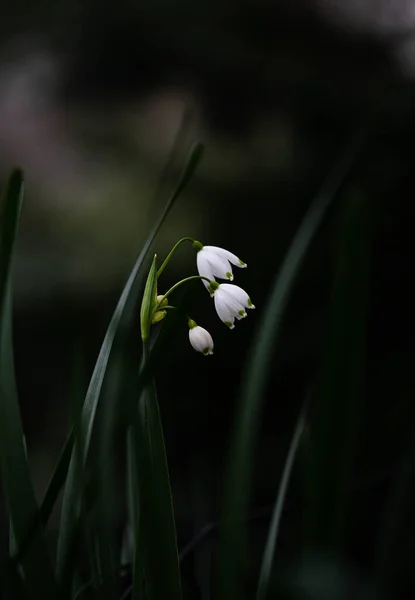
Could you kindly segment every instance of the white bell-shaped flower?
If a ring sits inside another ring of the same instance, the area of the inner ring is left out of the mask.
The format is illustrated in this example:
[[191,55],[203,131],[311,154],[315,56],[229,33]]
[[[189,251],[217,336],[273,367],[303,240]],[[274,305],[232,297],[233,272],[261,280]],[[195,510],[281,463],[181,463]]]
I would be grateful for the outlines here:
[[[241,268],[246,268],[247,264],[245,263],[234,254],[222,248],[214,246],[203,246],[199,242],[193,245],[198,249],[197,256],[197,266],[199,275],[215,281],[216,277],[220,279],[226,279],[232,282],[233,278],[232,264]],[[209,285],[206,280],[202,280],[206,288],[209,289]]]
[[209,355],[213,354],[214,343],[212,337],[209,332],[205,329],[197,325],[193,320],[189,319],[188,326],[189,324],[189,339],[190,343],[195,350],[205,355]]
[[235,318],[239,320],[244,318],[247,316],[246,309],[254,309],[255,307],[248,295],[242,288],[232,284],[218,284],[212,281],[210,283],[210,289],[213,294],[216,311],[219,317],[230,329],[234,329],[234,322]]

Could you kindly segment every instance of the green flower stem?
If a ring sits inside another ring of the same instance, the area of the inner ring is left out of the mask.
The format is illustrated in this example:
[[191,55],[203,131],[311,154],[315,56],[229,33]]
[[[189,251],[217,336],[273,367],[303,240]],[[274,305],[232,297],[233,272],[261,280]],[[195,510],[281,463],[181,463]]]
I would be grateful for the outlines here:
[[155,312],[160,309],[164,308],[165,307],[161,307],[162,302],[167,298],[179,287],[183,284],[189,281],[196,280],[205,280],[211,283],[211,280],[203,276],[197,276],[199,275],[195,276],[191,276],[180,281],[170,288],[167,292],[161,299],[159,303],[157,305],[154,312]]
[[194,243],[194,239],[190,237],[185,237],[181,239],[175,244],[170,252],[160,267],[157,273],[157,279],[158,279],[169,262],[174,253],[181,244],[188,241],[189,242]]

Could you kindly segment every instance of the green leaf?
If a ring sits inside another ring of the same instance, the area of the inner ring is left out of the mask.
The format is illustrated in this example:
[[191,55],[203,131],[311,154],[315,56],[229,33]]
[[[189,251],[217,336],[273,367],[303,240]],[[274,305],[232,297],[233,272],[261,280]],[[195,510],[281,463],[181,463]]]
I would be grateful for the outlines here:
[[113,355],[108,366],[107,373],[101,395],[101,411],[95,427],[97,440],[97,457],[93,457],[91,464],[91,487],[96,491],[96,498],[94,504],[95,525],[92,530],[91,535],[94,544],[90,546],[90,559],[95,558],[98,565],[97,576],[99,598],[111,600],[117,596],[117,589],[121,551],[121,540],[117,533],[117,516],[122,509],[119,503],[119,496],[117,490],[119,482],[115,458],[118,453],[116,442],[119,433],[120,417],[124,412],[124,405],[127,399],[125,391],[130,387],[131,376],[124,362],[129,361],[123,348],[115,345],[113,349]]
[[136,413],[134,420],[128,432],[127,444],[127,458],[128,480],[127,484],[130,526],[132,527],[133,537],[133,582],[131,590],[131,596],[132,600],[139,600],[142,594],[143,583],[144,579],[144,561],[143,548],[144,544],[140,542],[141,535],[140,520],[140,512],[141,508],[139,490],[139,469],[141,466],[138,461],[138,443],[137,436],[140,436],[140,425],[138,419],[138,413]]
[[308,210],[296,234],[275,281],[247,362],[229,455],[225,475],[225,487],[219,541],[219,546],[215,590],[216,600],[238,600],[242,597],[243,563],[246,550],[246,535],[244,522],[250,502],[253,459],[262,402],[270,370],[275,368],[275,363],[271,364],[269,359],[278,340],[286,308],[300,268],[304,261],[308,249],[322,222],[327,211],[342,185],[366,137],[367,128],[363,127],[353,136],[319,193]]
[[[65,483],[69,467],[74,441],[74,427],[72,426],[60,455],[52,476],[46,490],[45,495],[40,507],[39,512],[28,531],[27,535],[11,560],[14,564],[19,561],[29,545],[40,523],[47,524],[60,492]],[[183,144],[189,119],[189,114],[185,116],[183,125],[179,133],[167,163],[164,169],[159,186],[158,195],[163,187],[163,183],[176,167],[176,163],[180,154],[180,149]],[[186,177],[181,178],[181,188],[177,189],[175,193],[176,197],[180,193],[187,183],[201,158],[203,153],[203,147],[199,144],[194,147],[190,156],[189,167]],[[165,218],[169,209],[167,207],[167,211],[163,218]]]
[[28,529],[24,538],[18,546],[16,553],[12,555],[11,562],[14,565],[21,561],[39,527],[46,525],[51,515],[60,492],[65,483],[71,457],[74,440],[74,427],[71,427],[63,448],[46,489],[44,497],[37,514],[34,518],[32,524]]
[[[12,337],[12,263],[13,253],[23,201],[23,176],[21,170],[15,170],[11,174],[4,197],[3,214],[0,233],[0,450],[2,482],[6,501],[10,515],[13,544],[19,547],[25,539],[28,531],[37,518],[38,508],[28,465],[16,387]],[[33,598],[58,598],[53,571],[42,532],[38,529],[33,537],[31,546],[21,561],[27,592]]]
[[359,420],[359,414],[364,392],[364,365],[369,272],[369,217],[366,199],[357,193],[348,193],[344,198],[339,210],[337,226],[334,233],[335,241],[335,258],[328,337],[325,347],[322,370],[315,397],[307,451],[308,463],[309,499],[306,521],[307,533],[306,543],[311,551],[321,550],[335,556],[343,550],[348,500]]
[[268,533],[266,545],[262,561],[257,591],[256,600],[264,600],[266,599],[271,577],[276,544],[282,514],[289,482],[300,441],[305,428],[306,418],[306,406],[304,406],[298,419],[287,456],[276,500]]
[[131,449],[136,456],[130,456],[130,464],[138,469],[132,475],[139,487],[134,493],[135,503],[134,512],[139,521],[135,523],[135,532],[139,534],[135,539],[136,560],[134,577],[133,598],[139,598],[142,585],[142,568],[144,567],[146,591],[148,600],[181,599],[181,587],[179,563],[173,506],[161,419],[155,385],[151,381],[141,394],[136,416],[132,423],[131,438]]
[[[155,485],[151,480],[160,469],[152,458],[151,449],[147,450],[149,442],[149,435],[147,431],[143,432],[137,406],[137,398],[142,398],[142,394],[152,392],[147,390],[160,363],[166,346],[171,346],[171,340],[177,336],[177,327],[182,324],[186,317],[179,300],[176,310],[165,321],[162,328],[158,328],[152,337],[151,351],[142,362],[139,372],[137,368],[138,360],[130,351],[120,355],[119,369],[113,372],[120,374],[118,378],[118,390],[107,399],[111,402],[105,402],[106,411],[103,419],[104,424],[101,440],[100,463],[106,465],[101,484],[102,495],[108,496],[101,505],[101,513],[108,515],[103,522],[108,522],[111,512],[111,506],[108,500],[111,496],[111,467],[109,474],[107,466],[112,465],[111,452],[111,425],[116,419],[116,413],[121,401],[126,410],[123,432],[127,432],[128,495],[130,522],[133,528],[134,555],[133,564],[133,583],[125,597],[132,593],[135,598],[142,598],[144,579],[144,559],[146,552],[148,560],[156,562],[152,573],[157,572],[159,552],[155,540],[148,542],[149,528],[145,529],[141,524],[141,513],[143,502],[140,494],[145,494],[144,500],[157,517],[156,522],[160,519],[157,504],[162,493],[161,509],[169,520],[166,525],[159,541],[162,556],[169,553],[168,545],[164,548],[166,531],[169,541],[169,529],[174,532],[174,520],[170,498],[170,489],[161,426],[157,433],[161,452],[161,471],[162,477],[158,477]],[[107,543],[106,539],[115,537],[108,529],[99,535],[103,548]],[[175,568],[177,548],[173,543],[170,558]],[[151,528],[152,518],[146,525]],[[169,577],[170,568],[165,570]]]
[[[38,527],[47,525],[60,492],[65,483],[72,454],[75,436],[75,423],[70,429],[46,489],[38,514],[29,529],[25,538],[17,550],[12,556],[11,562],[15,565],[19,562],[29,546]],[[81,373],[83,369],[83,365],[75,352],[74,374],[72,381],[72,396],[74,407],[74,423],[79,420],[79,413],[83,400],[79,401],[83,381],[81,377]]]
[[80,400],[83,384],[83,364],[76,351],[75,354],[74,373],[72,379],[72,397],[74,417],[74,422],[68,434],[48,484],[41,504],[38,513],[21,544],[11,558],[11,564],[16,565],[21,559],[28,548],[38,528],[47,525],[60,492],[65,483],[72,453],[75,437],[76,423],[78,426],[80,408],[82,407],[83,398]]
[[[138,257],[121,295],[108,328],[91,378],[82,411],[81,424],[83,435],[82,463],[85,464],[88,455],[98,404],[112,349],[115,342],[121,347],[126,336],[137,307],[145,276],[144,266],[151,246],[163,222],[177,198],[189,181],[201,159],[204,147],[197,143],[192,149],[187,163],[178,184],[168,200],[161,214],[147,239],[141,252]],[[64,492],[57,552],[57,569],[58,577],[62,577],[70,554],[75,530],[75,523],[79,514],[79,504],[76,492],[76,467],[73,454],[72,456]]]
[[[374,575],[375,584],[380,597],[399,597],[412,587],[413,559],[415,548],[415,542],[413,534],[415,521],[413,508],[415,497],[415,417],[412,411],[412,422],[408,438],[405,442],[405,452],[394,479],[381,514],[379,530],[375,546]],[[409,399],[413,408],[413,393]]]

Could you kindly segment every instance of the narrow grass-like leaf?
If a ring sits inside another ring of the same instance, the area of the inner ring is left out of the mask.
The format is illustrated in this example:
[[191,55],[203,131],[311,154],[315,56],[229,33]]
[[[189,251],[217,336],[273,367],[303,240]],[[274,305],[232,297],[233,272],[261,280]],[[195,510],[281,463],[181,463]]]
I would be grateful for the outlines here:
[[356,192],[345,196],[339,211],[339,221],[335,230],[335,258],[328,338],[326,342],[322,370],[316,392],[307,453],[311,460],[307,467],[312,471],[306,479],[310,482],[308,520],[306,524],[309,550],[331,553],[335,556],[343,551],[347,507],[359,419],[359,412],[364,390],[364,365],[369,272],[369,219],[366,199]]
[[[60,492],[65,482],[72,452],[75,426],[72,425],[53,472],[45,491],[44,497],[40,505],[37,517],[32,524],[20,546],[11,558],[11,564],[15,565],[19,562],[29,546],[37,528],[46,526],[55,505]],[[74,417],[73,421],[76,422],[83,400],[82,394],[83,390],[83,373],[84,365],[76,350],[75,353],[74,371],[72,377],[72,390],[71,395],[73,407]]]
[[99,577],[98,594],[100,600],[111,600],[118,596],[119,568],[121,553],[121,540],[117,534],[117,515],[119,511],[119,495],[117,491],[120,482],[118,478],[116,464],[116,433],[118,429],[120,408],[125,402],[123,391],[127,384],[128,372],[124,364],[125,351],[115,344],[102,391],[101,400],[102,409],[97,424],[97,433],[98,439],[97,458],[93,459],[91,466],[92,474],[92,484],[97,492],[94,510],[97,518],[92,531],[92,536],[95,543],[95,552],[99,568],[98,573]]
[[10,598],[14,600],[23,600],[26,595],[24,589],[24,583],[20,574],[10,563],[8,559],[8,553],[5,546],[0,552],[0,589],[4,598]]
[[[0,234],[0,447],[2,483],[11,521],[14,545],[19,547],[25,539],[28,531],[37,517],[38,509],[26,455],[25,445],[18,401],[15,377],[12,335],[12,263],[13,253],[23,201],[23,176],[21,170],[15,170],[11,175],[5,192]],[[34,536],[29,550],[22,559],[21,563],[25,579],[25,584],[28,595],[34,598],[57,598],[57,590],[51,565],[42,532],[38,530]]]
[[[153,381],[146,386],[140,397],[137,416],[132,425],[132,447],[136,454],[136,459],[131,458],[131,463],[138,465],[138,505],[135,510],[139,513],[139,539],[135,539],[136,548],[140,551],[140,561],[137,566],[141,569],[141,557],[143,558],[146,590],[148,600],[181,599],[181,585],[174,514],[163,433],[155,385]],[[135,574],[133,597],[138,598],[141,587],[141,571]]]
[[[81,422],[84,438],[84,445],[82,453],[82,460],[84,464],[88,454],[98,404],[111,352],[116,336],[122,341],[125,337],[136,310],[145,275],[144,266],[151,246],[163,222],[177,198],[189,181],[201,159],[204,148],[198,143],[192,149],[187,163],[177,186],[171,195],[145,243],[124,288],[108,328],[93,372],[82,410]],[[57,572],[60,577],[65,567],[72,542],[74,523],[76,521],[79,508],[75,492],[75,466],[74,457],[72,456],[64,493],[57,553]]]
[[130,524],[133,534],[133,566],[132,571],[133,577],[133,581],[131,589],[131,600],[139,600],[142,593],[144,577],[144,567],[143,544],[140,543],[141,532],[140,525],[140,509],[139,482],[138,473],[141,466],[138,462],[138,455],[137,438],[140,434],[140,427],[138,419],[138,413],[136,413],[134,420],[128,432],[127,447],[128,489],[128,500],[129,506]]
[[411,590],[413,575],[412,565],[415,548],[415,542],[413,534],[415,521],[413,507],[415,499],[415,420],[413,416],[413,422],[410,432],[409,438],[406,443],[406,451],[401,464],[398,469],[381,515],[379,530],[375,547],[374,576],[375,585],[380,597],[400,597],[401,590]]
[[257,591],[256,600],[264,600],[266,599],[271,576],[277,538],[282,514],[289,482],[299,445],[304,429],[306,421],[306,404],[300,413],[292,439],[285,463],[268,533],[266,545],[262,561]]
[[366,125],[353,136],[322,188],[308,210],[290,247],[275,281],[247,362],[236,419],[235,427],[225,474],[225,489],[221,523],[215,589],[216,600],[238,600],[242,597],[243,563],[246,547],[246,539],[244,521],[250,501],[253,460],[260,413],[265,389],[270,369],[276,367],[270,363],[270,357],[278,339],[285,310],[300,268],[304,261],[308,249],[331,204],[345,180],[366,136],[367,130]]
[[46,490],[43,500],[39,507],[39,510],[20,545],[17,549],[16,553],[11,556],[11,564],[15,565],[20,562],[30,545],[34,536],[39,528],[46,525],[51,515],[60,492],[65,483],[72,453],[74,438],[74,427],[71,428],[63,447],[52,475],[48,484]]
[[[130,520],[133,527],[134,562],[133,584],[125,591],[123,598],[142,598],[145,577],[146,591],[152,598],[169,597],[180,598],[180,578],[173,508],[161,420],[153,378],[165,347],[175,338],[177,327],[187,319],[179,298],[177,302],[177,310],[169,314],[162,326],[152,337],[150,353],[146,344],[141,367],[134,390],[135,394],[134,398],[128,401],[128,473],[128,497],[130,501]],[[163,578],[159,577],[163,564]]]
[[[65,443],[46,490],[44,498],[39,509],[39,513],[29,529],[26,537],[12,558],[12,563],[15,564],[20,560],[30,543],[37,529],[41,523],[46,524],[56,503],[59,494],[66,481],[68,471],[74,442],[74,427],[72,426]],[[178,166],[177,162],[180,151],[188,132],[188,125],[191,119],[191,113],[188,111],[183,120],[183,124],[180,130],[169,158],[166,164],[160,181],[158,193],[155,198],[161,193],[165,181]],[[202,145],[198,145],[194,147],[195,154],[193,158],[194,163],[193,170],[196,168],[198,162],[200,161],[203,149]],[[176,191],[176,197],[182,190],[187,183],[188,179],[182,178],[182,188]],[[192,165],[190,164],[189,179],[191,176],[191,171]],[[169,208],[163,218],[165,218],[169,209]]]

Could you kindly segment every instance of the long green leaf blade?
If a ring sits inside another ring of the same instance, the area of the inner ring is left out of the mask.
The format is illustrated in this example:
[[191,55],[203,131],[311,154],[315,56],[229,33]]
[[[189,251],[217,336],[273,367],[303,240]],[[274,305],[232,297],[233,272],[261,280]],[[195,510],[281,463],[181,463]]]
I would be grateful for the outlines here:
[[[42,525],[46,527],[61,490],[65,484],[73,449],[76,428],[73,423],[72,425],[46,488],[44,496],[39,508],[39,512],[21,545],[12,556],[12,563],[15,564],[21,560],[21,558],[27,549],[38,527]],[[78,358],[75,353],[75,368],[72,382],[73,386],[72,395],[74,406],[74,422],[76,423],[79,418],[76,411],[79,410],[78,405],[82,406],[83,397],[80,403],[79,398],[81,392],[82,380],[80,374],[83,368],[82,362],[78,362]]]
[[28,529],[26,535],[11,558],[11,563],[14,565],[21,561],[39,527],[46,526],[53,510],[60,492],[65,483],[72,453],[74,438],[74,428],[72,427],[68,435],[46,489],[46,491],[38,512],[31,525]]
[[125,351],[117,345],[113,349],[101,395],[101,413],[96,425],[98,441],[97,448],[97,457],[91,462],[92,478],[91,485],[96,491],[96,499],[94,503],[94,511],[97,516],[97,524],[92,533],[92,537],[94,544],[91,548],[96,558],[98,567],[96,580],[98,581],[98,597],[102,600],[111,600],[117,596],[119,569],[119,563],[121,555],[121,541],[117,535],[117,529],[116,516],[119,512],[119,504],[117,490],[118,477],[115,457],[117,453],[116,440],[118,430],[120,409],[126,401],[123,391],[128,385],[128,372],[124,365]]
[[144,577],[144,560],[142,543],[140,544],[141,531],[140,524],[140,516],[141,506],[139,492],[139,481],[138,474],[140,466],[138,459],[138,442],[137,438],[140,434],[140,427],[137,413],[128,433],[127,442],[127,458],[128,480],[127,484],[129,508],[130,524],[133,536],[133,563],[132,572],[133,580],[131,590],[131,596],[132,600],[139,600],[142,592]]
[[[145,275],[143,268],[152,244],[161,226],[177,198],[183,190],[191,178],[202,157],[204,147],[200,144],[196,144],[192,149],[187,163],[177,186],[169,198],[161,214],[157,220],[138,257],[121,295],[108,328],[91,378],[82,411],[81,424],[84,445],[82,453],[82,460],[85,464],[89,449],[99,400],[111,353],[116,336],[120,339],[124,338],[134,315],[142,288]],[[76,498],[75,463],[74,456],[72,456],[63,498],[60,533],[58,541],[57,560],[57,573],[60,578],[65,569],[72,544],[73,531],[79,508]]]
[[[140,561],[138,565],[141,569],[141,556],[143,558],[147,596],[149,600],[163,600],[168,597],[172,600],[181,600],[181,588],[179,563],[173,506],[160,412],[154,382],[146,386],[140,398],[138,410],[138,417],[133,424],[132,436],[136,457],[135,463],[137,467],[139,507],[135,507],[139,512],[139,539],[135,539],[135,545],[140,551]],[[137,598],[141,590],[141,572],[135,574],[133,597]]]
[[[72,427],[68,435],[46,490],[44,498],[40,506],[39,514],[31,526],[25,539],[12,558],[13,564],[19,561],[30,543],[36,530],[40,523],[46,524],[56,503],[59,494],[65,483],[71,458],[74,441],[74,427]],[[191,120],[191,111],[187,111],[183,119],[183,123],[176,140],[168,161],[165,166],[159,185],[159,194],[163,186],[164,181],[173,170],[179,166],[177,163],[180,151],[188,132],[188,126]],[[198,159],[200,160],[203,148],[200,144],[198,148],[194,148],[196,155],[199,153]],[[182,179],[183,188],[188,181]],[[181,190],[176,191],[180,194]]]
[[[137,411],[135,411],[133,417],[133,421],[127,435],[128,488],[128,496],[130,504],[130,518],[134,536],[133,582],[132,593],[133,600],[138,600],[142,592],[142,588],[144,569],[143,554],[146,550],[140,542],[140,510],[141,506],[140,497],[141,490],[139,480],[139,470],[144,468],[146,463],[140,464],[138,457],[138,447],[139,439],[136,437],[141,435]],[[157,267],[156,256],[154,256],[147,280],[143,295],[140,314],[141,326],[141,335],[145,349],[147,346],[151,325],[151,315],[156,295],[157,279]],[[144,484],[147,486],[151,485],[151,479]],[[147,393],[144,390],[143,396]]]
[[[10,515],[13,541],[14,545],[20,546],[26,538],[29,529],[37,518],[38,508],[26,455],[26,451],[18,401],[15,377],[12,335],[12,266],[13,254],[23,200],[23,173],[19,170],[14,170],[10,177],[4,198],[3,215],[0,234],[0,439],[1,473],[5,497]],[[57,598],[57,589],[55,584],[53,571],[49,558],[46,545],[41,531],[37,530],[33,538],[31,546],[21,562],[25,578],[25,583],[29,596],[36,598]]]
[[262,562],[257,591],[256,600],[265,600],[267,596],[268,588],[271,576],[277,538],[282,514],[287,492],[289,482],[302,435],[304,431],[306,420],[306,407],[305,405],[299,416],[287,456],[272,516]]
[[242,568],[246,545],[243,522],[248,510],[251,491],[251,475],[260,411],[267,379],[271,366],[269,359],[278,339],[285,311],[299,270],[304,261],[307,251],[323,220],[331,204],[345,180],[366,136],[366,127],[358,130],[342,153],[333,170],[307,212],[290,247],[277,276],[247,363],[246,375],[244,379],[226,471],[224,501],[221,521],[215,595],[217,600],[239,600],[242,596]]
[[408,438],[405,442],[405,452],[400,465],[394,478],[382,512],[375,550],[374,571],[374,581],[379,597],[400,597],[401,591],[404,593],[412,587],[412,568],[415,545],[413,533],[415,521],[413,507],[415,496],[415,418],[412,414],[412,422]]
[[339,222],[335,232],[335,258],[329,329],[320,381],[317,387],[307,454],[310,458],[308,481],[312,487],[309,499],[307,543],[310,551],[322,551],[336,555],[343,551],[347,507],[359,419],[359,412],[364,391],[364,365],[369,272],[369,218],[366,198],[354,192],[345,196],[339,211]]

